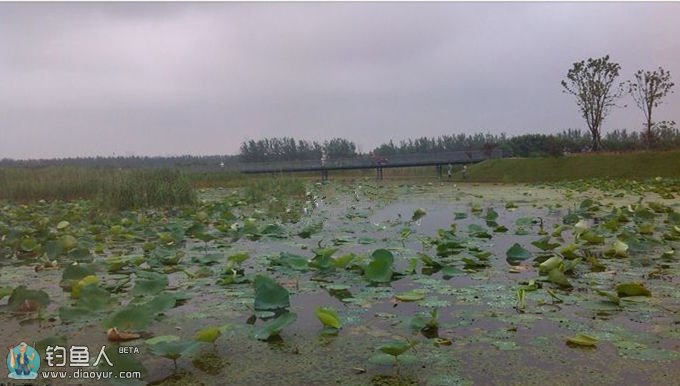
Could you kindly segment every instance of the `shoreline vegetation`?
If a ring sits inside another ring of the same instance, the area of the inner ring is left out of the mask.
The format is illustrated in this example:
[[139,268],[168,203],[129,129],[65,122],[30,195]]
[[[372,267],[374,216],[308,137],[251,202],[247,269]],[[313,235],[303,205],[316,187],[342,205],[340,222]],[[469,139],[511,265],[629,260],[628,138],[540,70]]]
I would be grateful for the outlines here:
[[[197,171],[187,168],[138,168],[130,169],[107,167],[68,166],[51,166],[38,168],[12,167],[0,168],[0,200],[27,202],[43,200],[69,200],[86,199],[95,201],[100,207],[113,210],[190,205],[196,202],[197,189],[221,187],[226,188],[245,188],[256,201],[264,200],[266,195],[273,193],[301,197],[304,193],[304,180],[318,180],[317,173],[278,174],[255,176],[246,176],[233,170]],[[646,151],[619,153],[575,154],[559,157],[506,158],[489,160],[469,166],[465,182],[480,183],[542,183],[595,179],[652,179],[658,177],[680,177],[680,151]],[[429,179],[435,180],[437,176],[433,167],[388,169],[384,178],[398,180],[406,178]],[[354,171],[333,171],[331,179],[374,179],[374,170],[358,170]],[[456,166],[450,180],[444,177],[443,182],[462,182],[461,166]]]
[[61,200],[66,201],[82,199],[94,200],[101,207],[114,210],[135,209],[150,207],[166,207],[191,204],[196,202],[196,192],[186,175],[178,170],[164,169],[152,170],[148,169],[122,170],[113,168],[71,167],[60,167],[55,166],[44,168],[0,168],[0,200],[27,202],[43,200]]
[[[569,129],[555,134],[526,134],[511,136],[504,134],[478,133],[412,138],[396,142],[391,140],[378,146],[371,150],[362,152],[353,141],[342,138],[334,138],[323,143],[286,137],[265,138],[258,140],[250,140],[242,143],[239,154],[224,155],[124,156],[98,156],[33,159],[20,159],[0,158],[0,168],[23,167],[78,166],[128,168],[177,168],[193,171],[235,171],[243,164],[256,162],[303,161],[319,161],[324,154],[328,160],[339,160],[358,157],[389,157],[399,155],[425,154],[460,151],[502,151],[505,157],[559,157],[565,154],[590,154],[591,135],[579,129]],[[601,143],[604,148],[595,153],[612,152],[669,151],[680,150],[680,131],[673,122],[660,122],[654,133],[654,140],[650,146],[643,133],[625,129],[617,129],[602,134]]]

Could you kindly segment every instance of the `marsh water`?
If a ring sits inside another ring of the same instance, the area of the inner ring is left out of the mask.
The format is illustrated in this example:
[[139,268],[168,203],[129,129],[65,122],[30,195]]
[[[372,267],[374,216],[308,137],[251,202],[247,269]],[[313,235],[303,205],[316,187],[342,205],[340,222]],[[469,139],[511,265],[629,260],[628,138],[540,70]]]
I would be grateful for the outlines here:
[[[260,231],[247,237],[224,233],[203,241],[190,237],[172,248],[182,250],[182,260],[164,266],[145,263],[120,270],[102,269],[95,273],[103,287],[114,288],[141,268],[167,274],[168,282],[161,292],[175,295],[177,302],[157,315],[141,330],[142,338],[122,343],[109,343],[102,322],[117,309],[135,301],[127,290],[119,291],[114,306],[82,318],[62,318],[63,311],[74,304],[71,293],[60,287],[68,257],[58,257],[56,266],[37,270],[38,258],[13,258],[2,261],[0,286],[45,290],[51,301],[39,314],[10,312],[6,298],[0,301],[0,342],[37,341],[56,335],[72,345],[87,345],[94,351],[101,346],[132,345],[141,349],[133,359],[145,368],[141,383],[196,385],[409,385],[526,384],[667,385],[676,383],[680,376],[680,291],[678,285],[680,258],[672,252],[679,242],[663,235],[673,230],[669,214],[680,205],[679,199],[662,199],[653,193],[607,192],[592,189],[579,192],[558,187],[489,185],[439,183],[421,184],[360,182],[313,184],[303,204],[286,209],[302,212],[296,222],[282,221],[273,214],[228,202],[233,216],[228,222],[241,229],[254,222]],[[266,274],[290,292],[290,311],[297,315],[296,321],[267,342],[252,338],[252,331],[272,316],[253,309],[255,295],[251,278],[256,274]],[[219,325],[222,335],[212,344],[206,344],[174,361],[149,353],[147,339],[167,335],[190,341],[198,330]],[[578,245],[574,266],[564,270],[569,286],[539,272],[538,264],[575,241]],[[109,241],[105,250],[92,253],[91,264],[118,256],[149,255],[141,246],[149,237],[134,232],[132,237]],[[312,260],[320,248],[335,248],[333,259],[353,252],[356,264],[321,270],[312,265],[286,264],[282,252]],[[394,255],[393,279],[385,283],[368,280],[361,270],[375,250],[386,249]],[[376,350],[382,343],[396,339],[416,343],[395,366]],[[652,295],[623,297],[617,305],[596,290],[613,292],[619,283],[641,283]],[[317,307],[332,307],[338,314],[343,326],[334,334],[327,334],[315,313]],[[642,235],[635,231],[642,225],[634,213],[647,202],[659,202],[666,210],[640,216],[655,229]],[[570,216],[575,217],[605,240],[583,243]],[[204,203],[219,203],[234,195],[233,191],[217,189],[202,192]],[[620,221],[617,229],[601,227],[615,210],[628,210],[629,222]],[[223,272],[229,255],[245,251],[250,257],[230,273]],[[594,346],[567,345],[567,339],[583,333],[598,340]],[[606,252],[615,239],[624,239],[629,250],[613,256]],[[532,256],[521,260],[509,259],[509,250],[517,243]],[[422,328],[422,320],[436,311],[436,328]],[[440,246],[455,238],[463,246],[451,251]],[[531,243],[546,238],[557,246],[540,248]],[[303,238],[300,231],[311,224],[321,224]],[[157,221],[165,226],[173,219],[166,213]],[[121,287],[128,290],[136,283],[134,278]],[[427,264],[422,253],[438,264]],[[520,287],[525,299],[519,307]],[[63,383],[78,384],[83,380],[70,380]],[[134,212],[121,217],[139,218]],[[411,299],[398,294],[415,294]]]

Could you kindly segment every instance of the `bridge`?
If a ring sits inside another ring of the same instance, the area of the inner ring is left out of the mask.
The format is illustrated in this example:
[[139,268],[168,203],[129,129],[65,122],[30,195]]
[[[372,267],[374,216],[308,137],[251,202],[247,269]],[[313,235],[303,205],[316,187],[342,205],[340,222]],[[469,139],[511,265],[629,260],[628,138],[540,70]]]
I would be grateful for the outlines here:
[[383,170],[389,168],[401,168],[412,167],[435,166],[437,174],[441,178],[444,166],[476,163],[493,158],[501,158],[503,154],[502,150],[497,149],[492,151],[462,151],[431,153],[404,154],[388,156],[359,156],[351,158],[321,160],[291,161],[252,163],[243,163],[239,171],[248,174],[281,173],[306,172],[320,172],[322,180],[328,180],[329,171],[348,170],[375,169],[377,179],[383,179]]

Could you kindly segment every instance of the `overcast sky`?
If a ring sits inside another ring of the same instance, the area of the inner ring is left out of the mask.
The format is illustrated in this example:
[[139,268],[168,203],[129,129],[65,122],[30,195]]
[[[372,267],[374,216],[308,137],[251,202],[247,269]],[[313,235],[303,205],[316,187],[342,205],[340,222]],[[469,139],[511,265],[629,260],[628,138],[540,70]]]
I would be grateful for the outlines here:
[[[110,4],[0,3],[0,158],[38,158],[105,155],[234,154],[243,140],[274,136],[292,136],[316,141],[341,136],[355,141],[364,152],[388,140],[466,132],[553,133],[568,128],[586,128],[571,96],[561,93],[560,81],[575,61],[607,54],[622,66],[622,80],[638,69],[667,68],[680,85],[680,3],[260,3]],[[629,97],[620,101],[629,107],[613,109],[604,126],[606,131],[616,128],[639,129],[643,116]],[[656,118],[680,121],[680,86],[656,112]]]

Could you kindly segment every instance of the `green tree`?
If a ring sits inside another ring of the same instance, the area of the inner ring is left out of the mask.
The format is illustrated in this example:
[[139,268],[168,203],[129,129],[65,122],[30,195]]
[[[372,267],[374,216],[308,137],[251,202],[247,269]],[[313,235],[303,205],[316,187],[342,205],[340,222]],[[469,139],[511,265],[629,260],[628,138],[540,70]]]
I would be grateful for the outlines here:
[[357,156],[356,150],[356,146],[353,142],[346,139],[340,138],[334,138],[324,142],[323,147],[329,159],[334,159],[351,158]]
[[671,76],[670,72],[660,67],[657,70],[651,71],[638,70],[634,75],[634,79],[627,82],[628,90],[638,106],[643,112],[646,121],[643,136],[646,145],[649,150],[654,144],[657,137],[657,128],[652,118],[653,109],[659,106],[667,95],[673,92],[671,88],[675,85],[671,80]]
[[620,65],[609,61],[609,56],[607,55],[601,58],[595,59],[590,58],[585,61],[575,62],[567,74],[566,79],[561,81],[564,92],[575,96],[577,105],[583,116],[591,133],[591,150],[596,151],[601,150],[601,130],[602,124],[610,109],[621,96],[623,92],[623,87],[616,87],[614,83],[619,74]]

